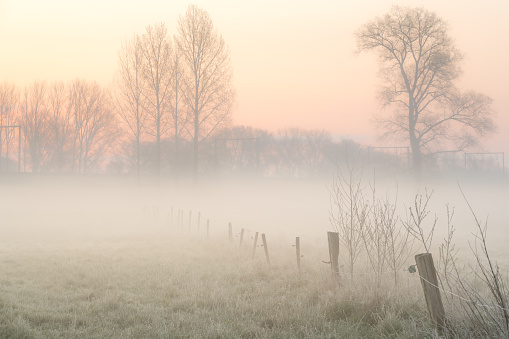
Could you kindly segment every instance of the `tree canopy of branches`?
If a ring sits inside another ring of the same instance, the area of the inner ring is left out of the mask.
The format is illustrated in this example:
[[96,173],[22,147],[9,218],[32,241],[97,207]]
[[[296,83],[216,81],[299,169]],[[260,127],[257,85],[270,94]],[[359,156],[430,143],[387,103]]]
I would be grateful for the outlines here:
[[45,162],[49,144],[47,141],[49,140],[49,116],[47,104],[47,84],[44,82],[39,82],[35,81],[31,86],[25,88],[22,98],[22,115],[21,120],[25,137],[28,145],[32,168],[32,172],[39,172],[41,167]]
[[153,26],[148,26],[145,32],[141,38],[141,50],[144,60],[143,74],[146,84],[146,90],[142,92],[146,103],[146,108],[152,123],[148,126],[147,131],[152,135],[156,137],[156,175],[160,177],[161,161],[161,138],[167,129],[168,100],[171,92],[171,89],[172,43],[164,24],[160,24]]
[[379,117],[375,122],[383,132],[382,136],[408,140],[411,147],[414,167],[417,171],[421,171],[423,154],[440,152],[445,147],[461,150],[475,145],[480,138],[494,131],[493,112],[490,106],[492,100],[484,95],[472,92],[461,93],[455,88],[454,83],[461,73],[460,65],[462,57],[448,33],[448,24],[434,13],[421,8],[411,8],[394,6],[390,12],[365,24],[355,33],[357,42],[357,52],[372,51],[378,54],[382,83],[379,99],[384,107],[389,106],[395,108],[390,114]]
[[109,93],[94,82],[88,82],[81,80],[76,80],[71,84],[69,93],[70,97],[69,105],[69,109],[72,115],[72,119],[74,130],[72,146],[72,168],[73,172],[86,172],[91,167],[97,164],[98,162],[107,152],[113,146],[118,135],[118,131],[114,113],[110,99]]
[[49,84],[45,82],[35,82],[24,89],[19,102],[19,112],[15,117],[20,123],[25,140],[23,149],[29,153],[26,162],[31,168],[31,172],[52,171],[88,172],[93,168],[99,168],[103,159],[114,147],[119,134],[109,92],[101,87],[96,83],[82,80],[76,80],[71,83],[56,82]]
[[140,147],[141,141],[144,131],[147,114],[144,108],[145,102],[143,95],[145,84],[143,77],[144,60],[139,36],[135,36],[131,39],[126,39],[122,44],[119,54],[119,66],[116,81],[115,104],[117,113],[121,121],[126,128],[128,134],[134,138],[135,165],[137,175],[140,175]]
[[[17,115],[16,117],[19,101],[19,93],[15,85],[11,83],[0,84],[0,126],[9,126],[16,125]],[[9,165],[8,158],[9,160],[9,150],[12,143],[15,131],[11,128],[5,128],[7,129],[0,128],[0,166],[4,144],[6,149],[7,169]]]
[[199,145],[215,131],[230,121],[235,95],[232,84],[232,70],[229,57],[229,50],[223,39],[217,32],[208,13],[194,5],[190,5],[185,15],[179,18],[177,28],[177,48],[181,51],[183,60],[186,102],[192,115],[190,133],[193,139],[193,170],[195,179],[198,171]]

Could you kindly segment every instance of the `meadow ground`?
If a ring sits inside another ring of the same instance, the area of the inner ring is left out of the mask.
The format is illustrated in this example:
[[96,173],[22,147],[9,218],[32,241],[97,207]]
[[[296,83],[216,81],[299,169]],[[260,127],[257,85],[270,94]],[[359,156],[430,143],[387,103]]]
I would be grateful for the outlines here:
[[[171,193],[120,185],[84,182],[56,186],[52,180],[26,184],[13,183],[3,186],[0,204],[0,338],[336,338],[385,337],[389,338],[434,337],[436,333],[428,318],[419,278],[402,268],[396,287],[389,273],[380,286],[375,285],[371,270],[360,260],[353,278],[343,272],[340,285],[332,277],[329,265],[322,263],[328,259],[326,231],[332,229],[328,223],[329,198],[325,182],[271,182],[263,184],[210,185],[199,188],[170,187]],[[266,232],[271,264],[266,264],[263,248],[258,245],[255,258],[251,259],[254,231]],[[506,217],[495,216],[495,252],[498,258],[505,257],[502,244],[507,234],[500,225]],[[295,236],[300,236],[303,256],[301,274],[297,271],[294,244]],[[177,225],[175,220],[178,208],[184,208],[184,225]],[[503,206],[504,193],[499,193],[490,208]],[[227,225],[231,220],[234,226],[234,241],[229,242]],[[205,234],[205,219],[210,219],[210,237]],[[437,207],[450,196],[438,194]],[[240,247],[240,228],[245,228],[245,238]],[[459,241],[468,236],[466,230],[459,230]],[[490,192],[490,187],[484,186],[476,193]],[[192,223],[188,222],[188,210],[193,210]],[[201,212],[200,230],[197,223],[197,210]],[[406,266],[413,263],[413,256],[409,256]],[[173,223],[169,220],[173,205]]]
[[135,237],[101,239],[71,243],[3,246],[0,262],[0,320],[0,337],[7,338],[295,338],[410,337],[417,332],[428,333],[430,329],[417,279],[413,276],[398,289],[391,289],[377,295],[370,290],[363,278],[355,281],[345,280],[341,286],[334,283],[328,266],[322,263],[312,264],[303,257],[302,274],[298,273],[291,248],[283,254],[277,244],[268,239],[272,257],[271,266],[265,262],[263,249],[259,247],[254,261],[251,257],[252,240],[240,249],[236,241],[233,246],[225,239],[208,239],[160,229],[150,234],[140,234]]

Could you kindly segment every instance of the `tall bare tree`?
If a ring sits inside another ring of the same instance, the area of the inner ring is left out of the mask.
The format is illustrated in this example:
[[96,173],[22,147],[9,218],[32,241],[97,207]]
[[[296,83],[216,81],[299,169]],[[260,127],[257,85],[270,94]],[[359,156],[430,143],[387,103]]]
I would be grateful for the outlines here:
[[168,118],[168,98],[171,92],[171,76],[172,42],[169,36],[165,25],[161,23],[153,26],[147,26],[146,30],[141,39],[141,50],[143,54],[144,62],[143,73],[147,86],[142,93],[146,102],[146,109],[149,115],[151,121],[151,125],[147,125],[147,132],[156,137],[156,175],[160,177],[161,157],[161,139],[163,135],[167,130]]
[[[390,12],[367,23],[356,32],[357,52],[375,51],[379,58],[382,83],[379,98],[383,106],[392,106],[396,109],[390,115],[381,117],[376,121],[386,137],[407,138],[411,147],[414,167],[417,171],[421,170],[423,150],[429,151],[432,145],[438,146],[445,140],[452,141],[450,131],[457,129],[465,131],[464,136],[482,136],[493,130],[492,112],[489,106],[490,102],[485,96],[468,94],[457,96],[454,83],[461,73],[460,65],[462,57],[448,33],[448,24],[434,13],[421,8],[411,8],[394,6]],[[461,109],[464,100],[476,102],[472,106],[481,107],[474,111]],[[452,145],[461,148],[464,143]]]
[[137,176],[140,174],[140,146],[144,131],[147,115],[145,108],[147,102],[143,94],[147,88],[143,73],[145,65],[144,58],[144,54],[142,50],[141,40],[139,36],[135,36],[129,40],[126,39],[122,44],[119,54],[119,68],[117,78],[117,90],[115,96],[115,103],[118,115],[129,133],[134,139],[135,147],[135,162]]
[[198,171],[199,145],[211,135],[217,128],[229,123],[231,116],[235,95],[232,83],[232,70],[229,55],[229,50],[223,39],[215,29],[208,13],[194,5],[190,5],[185,15],[179,17],[177,29],[177,44],[182,53],[186,75],[185,80],[186,99],[192,114],[192,128],[190,132],[193,139],[194,150],[193,159],[193,172],[196,179]]
[[185,88],[186,83],[185,78],[182,50],[180,49],[175,37],[174,38],[175,42],[171,62],[171,93],[168,99],[169,107],[171,128],[174,140],[174,158],[173,160],[176,174],[178,172],[179,164],[179,155],[180,140],[185,129],[189,121],[189,107],[185,98],[186,93]]

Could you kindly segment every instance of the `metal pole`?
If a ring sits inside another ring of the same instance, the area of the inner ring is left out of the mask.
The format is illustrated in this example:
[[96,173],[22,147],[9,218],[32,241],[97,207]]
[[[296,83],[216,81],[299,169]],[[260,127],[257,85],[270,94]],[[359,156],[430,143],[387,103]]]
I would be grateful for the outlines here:
[[260,158],[259,143],[259,139],[257,136],[256,141],[256,171],[258,176],[260,172],[259,168],[260,166]]
[[18,125],[18,173],[21,173],[21,138],[21,125]]
[[26,134],[24,134],[24,173],[26,173]]
[[216,174],[218,169],[217,156],[217,139],[214,139],[214,156],[215,166]]
[[2,136],[3,126],[0,126],[0,169],[1,171],[1,166],[2,150]]

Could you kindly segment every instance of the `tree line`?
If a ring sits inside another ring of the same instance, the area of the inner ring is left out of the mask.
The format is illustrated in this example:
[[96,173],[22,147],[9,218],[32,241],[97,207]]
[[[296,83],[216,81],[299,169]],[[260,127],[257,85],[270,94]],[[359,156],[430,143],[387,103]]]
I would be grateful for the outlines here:
[[[235,105],[235,91],[233,87],[229,48],[214,26],[208,13],[192,4],[177,20],[176,34],[170,35],[164,23],[147,26],[143,34],[137,34],[121,42],[118,57],[118,66],[113,86],[106,88],[93,81],[75,80],[67,83],[38,81],[21,89],[12,84],[0,84],[0,126],[11,126],[0,128],[0,162],[5,154],[7,161],[16,144],[16,126],[20,126],[23,136],[22,143],[24,163],[31,171],[78,172],[82,173],[106,168],[151,174],[191,172],[195,178],[200,170],[225,167],[239,168],[270,168],[276,172],[300,173],[316,171],[333,143],[326,132],[286,128],[275,135],[263,130],[231,125],[232,112]],[[424,9],[395,6],[388,13],[365,24],[356,32],[357,52],[374,51],[379,56],[381,84],[378,98],[385,109],[374,117],[382,137],[399,146],[408,146],[411,151],[412,166],[418,174],[429,157],[444,152],[464,151],[479,147],[480,140],[496,130],[491,98],[478,92],[459,90],[455,83],[460,75],[463,56],[448,33],[448,24],[433,12]]]
[[[53,171],[86,172],[93,168],[98,169],[106,157],[112,157],[122,150],[133,157],[138,175],[141,170],[142,146],[155,140],[151,167],[158,177],[161,171],[162,141],[169,138],[173,139],[175,157],[179,154],[179,147],[181,139],[190,138],[193,143],[193,174],[197,175],[202,144],[221,129],[229,125],[235,100],[235,93],[232,83],[232,71],[228,48],[206,11],[191,5],[183,16],[178,17],[176,34],[171,37],[164,23],[147,26],[145,32],[122,42],[118,60],[118,68],[112,88],[105,88],[93,81],[75,80],[69,83],[37,81],[21,90],[12,84],[5,83],[0,86],[0,126],[20,125],[22,130],[25,163],[29,163],[32,172]],[[0,135],[0,139],[7,149],[14,141],[13,128],[0,128],[4,135]]]

